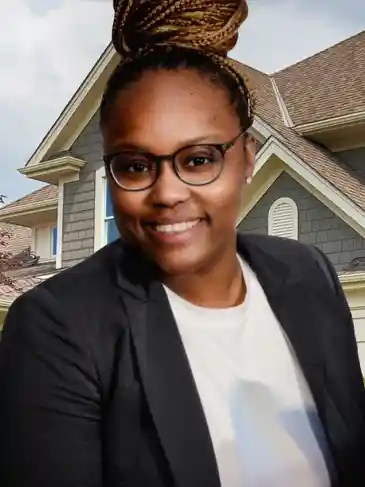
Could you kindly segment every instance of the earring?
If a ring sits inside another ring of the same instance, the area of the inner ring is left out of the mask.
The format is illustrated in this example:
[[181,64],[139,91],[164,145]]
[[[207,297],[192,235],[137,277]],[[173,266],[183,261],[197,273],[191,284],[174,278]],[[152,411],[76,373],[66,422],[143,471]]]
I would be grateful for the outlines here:
[[246,177],[245,179],[246,185],[250,185],[252,181],[252,177]]

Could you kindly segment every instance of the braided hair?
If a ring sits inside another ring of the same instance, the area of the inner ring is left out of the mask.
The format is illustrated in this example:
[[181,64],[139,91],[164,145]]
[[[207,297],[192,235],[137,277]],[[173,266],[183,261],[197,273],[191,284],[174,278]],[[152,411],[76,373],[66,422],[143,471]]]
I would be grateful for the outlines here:
[[226,90],[239,118],[243,129],[249,128],[253,121],[253,102],[245,80],[233,61],[227,57],[227,53],[235,46],[238,38],[238,29],[247,17],[248,11],[246,0],[113,0],[115,14],[113,26],[112,39],[115,49],[121,56],[121,61],[109,79],[103,97],[100,110],[101,124],[105,122],[110,108],[120,90],[140,78],[145,72],[160,69],[174,70],[181,69],[193,69],[207,76],[210,80]]

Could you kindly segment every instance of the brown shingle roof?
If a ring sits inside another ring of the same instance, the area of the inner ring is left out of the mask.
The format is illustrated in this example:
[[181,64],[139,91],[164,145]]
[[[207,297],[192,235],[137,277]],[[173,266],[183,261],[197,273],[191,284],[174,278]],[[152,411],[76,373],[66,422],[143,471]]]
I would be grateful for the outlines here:
[[7,301],[11,302],[17,298],[21,294],[31,289],[41,282],[43,280],[35,277],[29,277],[17,280],[15,287],[10,286],[6,285],[0,285],[0,298]]
[[31,247],[32,239],[32,230],[26,227],[4,223],[0,222],[0,232],[3,231],[7,232],[9,234],[9,238],[7,237],[4,238],[6,244],[3,248],[4,251],[8,252],[13,255],[16,255],[26,249]]
[[47,203],[53,200],[56,200],[58,196],[58,190],[57,186],[51,185],[47,185],[19,199],[4,206],[0,210],[0,220],[2,214],[6,214],[11,211],[19,211],[23,208],[43,203]]
[[332,154],[314,143],[300,136],[292,129],[285,125],[281,113],[271,80],[271,76],[268,75],[243,65],[239,65],[244,75],[248,80],[249,85],[254,94],[256,102],[256,114],[260,117],[282,136],[281,140],[290,150],[304,161],[308,166],[314,170],[323,178],[340,191],[352,201],[365,211],[365,185],[363,181]]
[[365,31],[364,31],[348,39],[274,74],[273,76],[294,124],[299,125],[356,113],[365,111]]

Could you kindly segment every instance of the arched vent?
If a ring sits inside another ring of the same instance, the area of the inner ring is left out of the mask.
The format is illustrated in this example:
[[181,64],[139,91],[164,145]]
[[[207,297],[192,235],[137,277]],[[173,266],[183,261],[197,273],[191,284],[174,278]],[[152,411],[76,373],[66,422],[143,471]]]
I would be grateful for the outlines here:
[[298,240],[298,209],[296,204],[291,198],[278,198],[272,205],[269,211],[268,226],[269,235]]

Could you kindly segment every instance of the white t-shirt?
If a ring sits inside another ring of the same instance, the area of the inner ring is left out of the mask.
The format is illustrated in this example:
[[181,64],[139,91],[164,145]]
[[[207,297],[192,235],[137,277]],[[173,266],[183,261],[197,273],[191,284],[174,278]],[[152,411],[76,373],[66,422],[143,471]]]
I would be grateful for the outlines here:
[[265,294],[254,273],[246,263],[241,262],[247,290],[244,303],[233,308],[221,309],[202,308],[189,303],[165,287],[174,316],[187,354],[207,421],[216,456],[222,487],[330,487],[330,482],[323,452],[325,445],[323,433],[314,402],[294,353],[268,302]]

